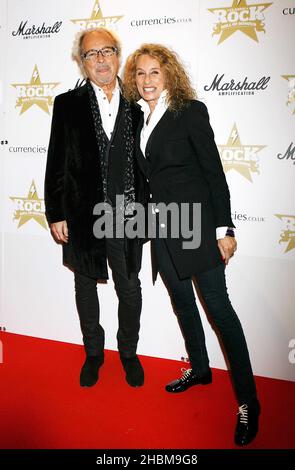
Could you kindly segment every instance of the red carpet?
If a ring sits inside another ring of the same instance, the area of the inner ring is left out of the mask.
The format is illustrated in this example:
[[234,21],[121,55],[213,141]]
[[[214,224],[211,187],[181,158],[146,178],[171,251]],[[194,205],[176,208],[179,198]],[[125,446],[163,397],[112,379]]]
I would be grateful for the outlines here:
[[[101,369],[99,381],[93,388],[81,389],[79,385],[79,372],[84,359],[84,349],[80,346],[0,332],[3,349],[3,362],[0,366],[1,393],[0,449],[56,449],[65,448],[128,449],[234,449],[233,436],[236,419],[236,405],[228,373],[217,369],[213,369],[213,381],[211,385],[194,387],[179,395],[168,394],[164,389],[166,382],[178,377],[183,364],[173,361],[141,356],[146,378],[144,387],[134,389],[126,383],[117,352],[107,351],[105,363]],[[295,383],[286,381],[257,377],[259,395],[262,405],[260,433],[248,449],[291,449],[295,447]]]

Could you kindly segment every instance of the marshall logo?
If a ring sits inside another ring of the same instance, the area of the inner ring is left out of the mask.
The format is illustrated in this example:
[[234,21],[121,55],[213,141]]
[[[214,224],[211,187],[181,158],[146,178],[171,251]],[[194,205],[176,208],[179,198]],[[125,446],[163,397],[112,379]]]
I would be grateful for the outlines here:
[[35,65],[30,82],[28,83],[18,83],[11,85],[17,89],[18,97],[15,107],[21,107],[20,115],[22,114],[30,108],[31,106],[36,105],[40,107],[44,111],[50,115],[49,106],[53,106],[53,99],[54,97],[53,90],[60,82],[50,82],[42,83],[40,77],[37,65]]
[[237,128],[236,124],[234,124],[226,145],[218,145],[220,155],[225,173],[231,170],[235,170],[252,183],[252,173],[255,173],[259,174],[259,160],[256,154],[267,146],[261,145],[242,145]]
[[48,26],[43,22],[42,26],[37,26],[34,24],[31,26],[27,26],[28,20],[24,22],[22,20],[17,30],[13,31],[12,34],[14,36],[19,36],[25,39],[32,38],[50,37],[51,34],[55,34],[60,32],[61,24],[62,26],[62,21],[56,21],[52,26]]
[[279,243],[287,243],[284,253],[290,251],[295,248],[295,215],[274,214],[281,220],[284,225],[284,227],[282,231],[281,232],[281,237],[279,241]]
[[284,159],[289,160],[289,159],[293,161],[293,164],[295,164],[295,144],[293,147],[293,143],[292,141],[287,149],[284,154],[280,153],[277,156],[278,159],[282,160]]
[[36,187],[34,181],[32,181],[27,197],[9,197],[15,205],[14,217],[13,221],[18,220],[18,229],[27,222],[32,219],[33,219],[38,223],[45,229],[47,230],[47,224],[45,216],[45,207],[44,200],[39,198],[37,192]]
[[220,77],[217,73],[210,85],[205,85],[204,88],[205,91],[217,91],[219,95],[254,95],[258,91],[265,90],[268,86],[270,80],[270,76],[267,77],[263,76],[259,80],[255,81],[249,81],[247,75],[243,80],[237,81],[234,79],[224,80],[224,74],[220,75]]
[[[295,105],[295,75],[284,75],[281,77],[288,81],[288,97],[286,105],[288,106],[291,105]],[[295,109],[294,107],[292,115],[293,114],[295,114]]]
[[98,27],[104,27],[111,28],[123,17],[122,15],[112,16],[103,16],[103,14],[100,5],[99,0],[96,0],[91,14],[90,18],[82,19],[75,19],[71,20],[73,23],[78,25],[82,29],[86,29]]
[[220,35],[218,45],[224,41],[237,31],[240,31],[258,43],[257,32],[265,32],[264,16],[263,11],[273,4],[271,3],[263,3],[247,4],[247,0],[233,0],[232,5],[228,7],[209,8],[209,11],[215,15],[216,23],[212,35]]

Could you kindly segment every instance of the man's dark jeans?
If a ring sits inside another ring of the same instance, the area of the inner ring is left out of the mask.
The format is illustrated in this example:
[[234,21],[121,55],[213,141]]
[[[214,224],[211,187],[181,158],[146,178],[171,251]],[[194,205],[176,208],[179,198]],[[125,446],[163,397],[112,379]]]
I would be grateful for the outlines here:
[[[141,286],[137,275],[133,273],[128,277],[124,249],[124,239],[115,238],[113,239],[106,239],[106,246],[108,263],[111,269],[116,292],[119,300],[118,315],[119,328],[117,333],[118,349],[122,357],[135,357],[139,335],[141,306],[142,308]],[[76,301],[86,354],[89,356],[103,356],[104,344],[104,331],[100,323],[100,314],[99,301],[97,291],[97,280],[89,277],[75,271],[75,281]]]

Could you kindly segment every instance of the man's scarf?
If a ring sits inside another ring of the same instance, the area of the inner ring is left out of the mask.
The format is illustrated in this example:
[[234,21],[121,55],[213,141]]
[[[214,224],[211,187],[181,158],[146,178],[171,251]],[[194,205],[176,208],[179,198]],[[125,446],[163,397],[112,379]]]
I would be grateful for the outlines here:
[[[123,202],[125,219],[133,215],[135,199],[134,176],[134,141],[131,112],[129,102],[121,95],[123,105],[124,121],[123,136],[125,144],[126,158],[126,165],[124,175],[124,197]],[[94,90],[88,78],[86,84],[89,95],[97,143],[98,144],[101,170],[103,187],[104,201],[108,202],[107,193],[108,157],[107,159],[109,141],[104,131],[98,104]]]

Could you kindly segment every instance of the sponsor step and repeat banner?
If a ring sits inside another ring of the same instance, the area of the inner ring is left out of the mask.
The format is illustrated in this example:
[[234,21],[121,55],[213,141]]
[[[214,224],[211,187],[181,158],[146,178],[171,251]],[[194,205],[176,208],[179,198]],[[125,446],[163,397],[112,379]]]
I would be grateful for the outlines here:
[[[0,328],[10,332],[80,344],[81,336],[74,298],[73,273],[61,265],[61,247],[53,242],[44,212],[44,176],[54,97],[83,84],[83,79],[71,55],[74,37],[81,29],[102,26],[114,29],[123,42],[123,65],[127,55],[144,42],[158,42],[173,48],[181,57],[190,74],[200,100],[207,105],[219,152],[231,193],[233,219],[237,228],[238,250],[226,270],[231,299],[245,330],[255,374],[295,381],[295,319],[294,315],[295,231],[294,175],[295,171],[295,0],[255,0],[151,0],[147,3],[130,0],[52,0],[45,5],[37,0],[0,0],[1,80],[0,86],[1,124],[0,144],[1,154],[0,168],[1,188],[0,216],[1,228],[1,301]],[[188,361],[184,344],[165,289],[160,279],[152,286],[149,245],[145,245],[141,278],[143,289],[143,306],[139,354]],[[106,348],[116,349],[117,300],[111,280],[106,284],[98,284],[101,307],[101,320],[106,332]],[[212,330],[199,303],[212,367],[227,368],[215,334]]]

